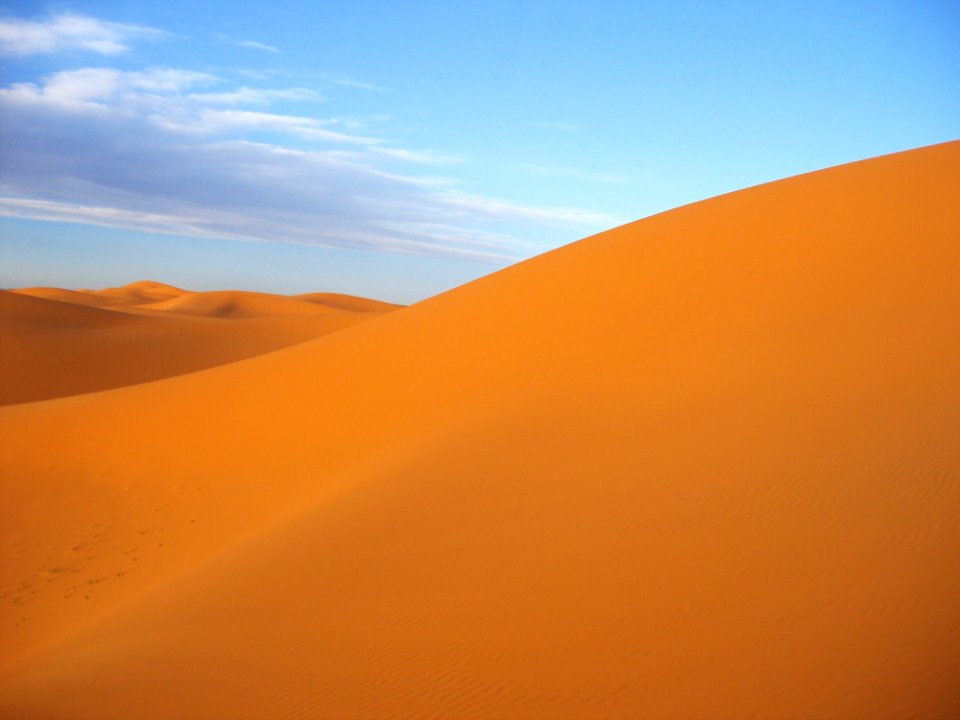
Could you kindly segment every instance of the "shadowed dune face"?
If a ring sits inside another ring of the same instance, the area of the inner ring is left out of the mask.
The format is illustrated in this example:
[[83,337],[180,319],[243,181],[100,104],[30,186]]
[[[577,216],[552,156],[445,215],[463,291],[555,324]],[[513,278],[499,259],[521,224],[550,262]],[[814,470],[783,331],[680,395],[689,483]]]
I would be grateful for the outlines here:
[[3,328],[26,330],[37,328],[50,329],[55,328],[104,327],[128,325],[136,321],[133,317],[123,314],[104,311],[96,307],[54,299],[51,292],[49,299],[33,292],[25,292],[0,290],[0,320]]
[[960,142],[826,170],[716,198],[591,237],[366,325],[250,360],[143,386],[0,410],[5,496],[19,511],[4,520],[18,546],[4,549],[4,626],[12,631],[1,706],[13,717],[116,718],[434,717],[475,718],[952,717],[960,706],[960,427],[959,324]]
[[[192,372],[243,359],[316,338],[378,316],[395,305],[363,311],[338,310],[282,296],[231,291],[193,293],[149,280],[118,288],[85,292],[40,287],[0,293],[0,405],[37,401],[121,387]],[[375,302],[356,297],[357,306]]]
[[20,295],[24,295],[78,305],[83,305],[95,307],[108,307],[117,305],[117,299],[100,295],[93,291],[78,291],[47,287],[19,288],[15,292]]

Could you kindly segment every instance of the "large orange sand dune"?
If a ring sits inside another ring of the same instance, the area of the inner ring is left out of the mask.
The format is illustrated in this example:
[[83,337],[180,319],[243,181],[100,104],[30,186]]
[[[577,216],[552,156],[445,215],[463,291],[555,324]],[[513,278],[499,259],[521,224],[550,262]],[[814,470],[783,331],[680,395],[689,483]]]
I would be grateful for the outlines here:
[[960,142],[821,171],[697,203],[595,236],[374,321],[275,353],[154,383],[2,409],[4,712],[16,718],[947,718],[960,716],[960,321]]

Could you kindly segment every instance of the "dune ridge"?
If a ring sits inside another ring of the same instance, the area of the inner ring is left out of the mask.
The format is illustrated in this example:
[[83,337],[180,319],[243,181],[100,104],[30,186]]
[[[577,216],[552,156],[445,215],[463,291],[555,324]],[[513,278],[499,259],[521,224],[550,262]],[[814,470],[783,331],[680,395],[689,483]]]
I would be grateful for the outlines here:
[[[3,495],[19,513],[3,518],[16,545],[3,547],[3,625],[12,630],[0,704],[18,718],[526,717],[951,717],[960,706],[955,670],[960,664],[960,431],[959,325],[960,143],[951,143],[833,168],[696,203],[588,238],[377,320],[271,354],[151,384],[1,409]],[[31,520],[42,514],[61,535],[40,532]],[[45,452],[48,437],[59,439],[55,458]]]
[[331,309],[315,303],[305,302],[298,299],[268,294],[238,291],[214,291],[193,293],[174,297],[154,303],[140,305],[144,309],[163,310],[175,313],[232,319],[256,317],[299,316],[318,315]]
[[355,310],[328,307],[279,295],[233,291],[191,292],[153,281],[141,281],[118,288],[87,292],[47,288],[30,288],[0,293],[0,405],[37,401],[115,388],[162,379],[252,357],[325,335],[376,317],[399,306],[358,298],[354,299]]
[[186,291],[170,285],[153,281],[138,281],[119,287],[94,290],[89,295],[102,299],[107,299],[116,306],[131,305],[138,305],[146,303],[158,302],[183,295]]
[[393,309],[397,306],[385,302],[338,293],[307,293],[293,296],[295,299],[336,309],[358,312],[367,312]]
[[19,288],[14,291],[4,291],[8,292],[14,292],[19,295],[23,295],[77,305],[83,305],[95,307],[109,307],[118,305],[116,298],[99,295],[96,291],[73,290],[49,287],[32,287],[28,288]]

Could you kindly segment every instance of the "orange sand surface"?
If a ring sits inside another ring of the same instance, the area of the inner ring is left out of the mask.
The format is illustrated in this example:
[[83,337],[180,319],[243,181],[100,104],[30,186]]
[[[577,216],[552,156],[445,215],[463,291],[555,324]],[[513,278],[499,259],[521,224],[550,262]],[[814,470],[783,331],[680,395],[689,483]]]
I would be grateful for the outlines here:
[[347,295],[349,302],[324,303],[268,294],[230,291],[192,293],[155,282],[137,282],[122,288],[82,292],[52,288],[30,288],[0,293],[0,405],[35,401],[121,387],[187,373],[243,359],[316,338],[382,314],[397,306]]
[[0,716],[14,718],[956,718],[960,707],[960,143],[950,143],[824,170],[696,203],[588,238],[408,308],[284,350],[156,382],[0,409],[3,541],[0,550],[3,668]]

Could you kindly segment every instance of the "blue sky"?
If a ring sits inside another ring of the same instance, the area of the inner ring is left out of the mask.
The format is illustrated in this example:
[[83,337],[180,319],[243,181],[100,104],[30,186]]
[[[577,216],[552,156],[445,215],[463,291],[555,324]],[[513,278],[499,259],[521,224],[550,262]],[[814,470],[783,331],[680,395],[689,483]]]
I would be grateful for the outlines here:
[[230,287],[280,292],[339,291],[405,302],[421,299],[520,260],[601,230],[705,197],[818,168],[960,137],[960,4],[934,1],[760,2],[403,2],[165,3],[123,2],[6,3],[0,13],[0,285],[106,286],[149,278],[200,289]]

